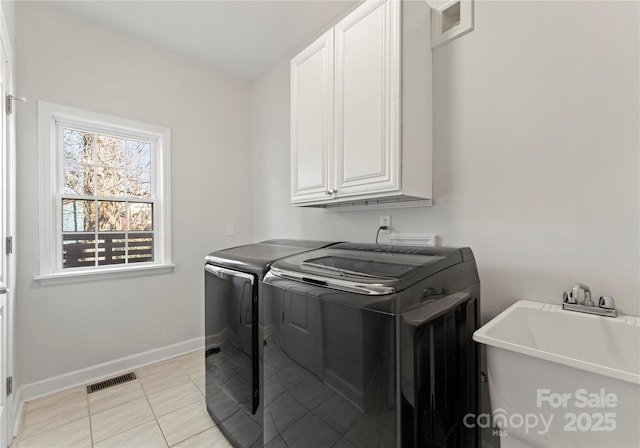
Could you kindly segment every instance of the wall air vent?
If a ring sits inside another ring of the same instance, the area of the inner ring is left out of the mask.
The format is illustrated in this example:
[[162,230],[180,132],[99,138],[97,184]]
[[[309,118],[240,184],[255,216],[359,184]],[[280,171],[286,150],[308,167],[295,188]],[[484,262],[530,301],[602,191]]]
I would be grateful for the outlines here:
[[473,30],[473,0],[425,0],[432,9],[432,49],[441,45],[465,34]]
[[89,394],[95,392],[114,386],[131,381],[135,380],[136,376],[134,372],[130,372],[119,376],[101,381],[87,386],[87,393]]

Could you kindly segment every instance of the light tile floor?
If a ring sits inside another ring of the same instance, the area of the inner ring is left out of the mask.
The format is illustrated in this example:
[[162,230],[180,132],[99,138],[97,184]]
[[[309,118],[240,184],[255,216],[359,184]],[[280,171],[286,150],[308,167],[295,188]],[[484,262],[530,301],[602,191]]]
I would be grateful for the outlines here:
[[199,351],[135,370],[138,379],[89,394],[84,386],[65,391],[26,403],[19,433],[11,448],[155,448],[226,448],[231,446],[216,426],[206,411],[204,399],[205,377],[203,352]]

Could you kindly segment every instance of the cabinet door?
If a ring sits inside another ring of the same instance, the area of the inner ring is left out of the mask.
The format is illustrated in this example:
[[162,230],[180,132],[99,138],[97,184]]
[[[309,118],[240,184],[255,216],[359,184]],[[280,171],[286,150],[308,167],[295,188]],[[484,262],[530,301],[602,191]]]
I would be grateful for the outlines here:
[[341,196],[398,190],[399,186],[399,113],[400,93],[399,84],[400,72],[399,1],[389,0],[383,2],[367,1],[335,26],[335,139],[336,159],[335,163],[337,196]]
[[329,199],[332,181],[330,170],[333,163],[333,71],[334,67],[333,30],[330,30],[294,58],[291,63],[291,198],[293,203],[322,199]]

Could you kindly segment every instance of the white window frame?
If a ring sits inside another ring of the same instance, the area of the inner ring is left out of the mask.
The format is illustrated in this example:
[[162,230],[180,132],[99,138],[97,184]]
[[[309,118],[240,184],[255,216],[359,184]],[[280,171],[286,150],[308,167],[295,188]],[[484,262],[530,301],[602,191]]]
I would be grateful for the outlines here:
[[[88,111],[44,101],[38,101],[39,198],[39,274],[34,278],[44,283],[53,283],[111,277],[138,275],[142,273],[159,273],[171,271],[174,266],[171,261],[170,150],[171,133],[169,128],[151,125],[135,121]],[[151,179],[153,191],[154,260],[150,262],[62,269],[62,210],[60,206],[63,170],[62,149],[59,144],[57,128],[61,124],[93,132],[136,138],[153,141]]]

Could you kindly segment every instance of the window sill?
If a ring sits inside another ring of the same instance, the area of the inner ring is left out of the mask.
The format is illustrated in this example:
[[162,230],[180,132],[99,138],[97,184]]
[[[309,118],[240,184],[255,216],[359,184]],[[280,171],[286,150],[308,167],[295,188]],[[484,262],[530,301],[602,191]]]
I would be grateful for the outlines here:
[[38,275],[33,278],[43,285],[52,285],[75,282],[90,281],[119,278],[136,277],[143,275],[165,274],[174,270],[175,265],[171,263],[169,264],[160,264],[120,267],[86,270],[80,270],[65,272],[60,272]]

